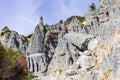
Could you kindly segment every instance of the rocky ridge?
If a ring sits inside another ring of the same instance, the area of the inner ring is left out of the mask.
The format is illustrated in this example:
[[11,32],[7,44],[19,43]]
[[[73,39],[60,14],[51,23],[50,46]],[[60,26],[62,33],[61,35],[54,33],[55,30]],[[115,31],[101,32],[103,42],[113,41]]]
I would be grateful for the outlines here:
[[28,44],[28,40],[25,37],[20,35],[14,31],[8,31],[10,30],[6,28],[1,32],[6,32],[8,33],[0,36],[0,41],[5,47],[9,48],[13,48],[15,50],[19,50],[26,54],[28,65],[29,70],[34,73],[35,77],[35,80],[120,80],[120,74],[119,76],[120,69],[119,60],[120,60],[119,56],[120,56],[119,52],[120,44],[120,18],[119,14],[120,10],[120,5],[119,7],[120,1],[118,0],[99,0],[100,5],[97,9],[94,4],[93,2],[89,7],[89,11],[84,15],[85,19],[82,23],[77,16],[73,16],[72,18],[67,20],[64,23],[62,20],[58,23],[54,25],[50,25],[46,24],[44,25],[42,16],[40,19],[39,23],[36,26],[35,30]]
[[11,48],[16,51],[18,50],[22,52],[22,53],[26,53],[27,45],[28,47],[28,42],[26,38],[24,37],[26,36],[21,35],[20,36],[17,32],[9,30],[7,26],[5,27],[4,28],[1,32],[0,35],[1,35],[0,38],[0,42],[3,46],[7,48]]

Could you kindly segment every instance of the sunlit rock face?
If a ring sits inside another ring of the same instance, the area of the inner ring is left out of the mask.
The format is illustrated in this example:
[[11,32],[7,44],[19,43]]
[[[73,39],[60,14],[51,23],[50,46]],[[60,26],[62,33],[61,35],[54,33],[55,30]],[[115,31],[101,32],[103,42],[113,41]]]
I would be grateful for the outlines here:
[[8,48],[12,48],[13,50],[20,51],[23,53],[26,53],[27,45],[28,47],[28,42],[26,38],[22,35],[19,35],[17,32],[9,30],[7,27],[3,27],[5,28],[1,31],[0,42],[4,47]]
[[114,0],[99,0],[100,6],[99,5],[98,9],[95,9],[91,11],[91,8],[94,7],[93,4],[90,6],[90,10],[85,14],[86,22],[87,25],[93,28],[91,30],[92,34],[91,32],[90,34],[98,36],[103,39],[107,39],[112,35],[112,31],[116,28],[120,28],[119,23],[120,25],[120,17],[119,13],[120,11],[119,7],[120,9],[119,3],[120,1]]
[[[6,32],[8,33],[0,37],[0,42],[6,47],[13,48],[14,50],[18,50],[22,51],[26,55],[28,63],[28,68],[36,77],[33,79],[38,80],[120,80],[120,64],[119,66],[120,60],[119,61],[120,51],[120,4],[119,6],[120,2],[119,0],[99,0],[100,7],[99,5],[98,9],[93,2],[89,7],[89,11],[84,15],[85,19],[77,16],[73,16],[69,18],[64,22],[65,21],[60,20],[57,24],[53,25],[44,24],[43,22],[43,18],[41,16],[39,22],[36,26],[32,36],[29,43],[26,40],[24,36],[21,36],[17,33],[13,31],[9,31],[8,27],[4,29],[2,33]],[[81,21],[82,18],[82,22]]]

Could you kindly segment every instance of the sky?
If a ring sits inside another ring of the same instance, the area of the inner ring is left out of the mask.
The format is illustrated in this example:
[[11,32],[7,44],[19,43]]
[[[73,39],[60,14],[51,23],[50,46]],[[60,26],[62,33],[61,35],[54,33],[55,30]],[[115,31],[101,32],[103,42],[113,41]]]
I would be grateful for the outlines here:
[[0,31],[4,26],[8,26],[9,28],[10,29],[16,31],[20,34],[25,35],[29,35],[27,34],[33,33],[33,32],[35,28],[36,24],[38,24],[40,16],[43,16],[44,24],[54,24],[60,21],[61,19],[64,20],[73,15],[85,16],[83,15],[88,11],[90,3],[95,3],[96,6],[98,6],[98,0],[0,0]]

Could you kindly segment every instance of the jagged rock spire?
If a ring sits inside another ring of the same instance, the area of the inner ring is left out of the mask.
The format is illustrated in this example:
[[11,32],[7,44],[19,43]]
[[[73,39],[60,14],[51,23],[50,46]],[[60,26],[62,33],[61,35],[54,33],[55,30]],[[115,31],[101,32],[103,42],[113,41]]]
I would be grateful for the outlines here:
[[43,25],[43,17],[41,15],[39,22],[39,24]]
[[89,7],[89,11],[93,11],[96,10],[96,7],[94,3],[92,3]]
[[100,5],[100,7],[104,7],[110,5],[111,6],[112,5],[119,4],[120,2],[120,0],[98,0]]
[[41,26],[37,25],[34,32],[32,38],[31,36],[31,40],[28,47],[27,51],[29,54],[40,53],[41,53],[43,49],[43,45],[44,37],[43,32],[41,30]]
[[44,30],[43,19],[43,17],[41,15],[39,22],[39,24],[40,30]]
[[63,24],[63,20],[60,20],[59,23],[62,24]]

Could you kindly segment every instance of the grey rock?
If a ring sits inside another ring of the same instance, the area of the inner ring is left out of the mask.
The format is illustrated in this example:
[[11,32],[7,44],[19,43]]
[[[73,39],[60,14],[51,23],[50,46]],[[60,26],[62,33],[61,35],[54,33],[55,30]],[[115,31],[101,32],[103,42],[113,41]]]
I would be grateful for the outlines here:
[[67,28],[63,29],[62,29],[60,33],[58,35],[58,39],[60,39],[62,37],[67,33],[68,33],[68,32]]
[[[112,45],[115,45],[109,40],[114,40],[118,41],[115,39],[110,39],[112,34],[114,33],[113,30],[116,29],[120,28],[120,17],[119,12],[120,14],[120,8],[119,3],[120,5],[120,0],[99,0],[100,5],[97,9],[94,3],[90,4],[89,11],[84,15],[85,19],[86,25],[84,25],[79,21],[78,17],[74,16],[73,16],[65,21],[69,23],[66,25],[61,19],[57,24],[53,25],[43,24],[43,19],[41,16],[39,22],[36,27],[32,37],[29,44],[28,49],[27,46],[28,42],[26,40],[23,36],[21,36],[15,32],[11,32],[3,36],[0,36],[0,42],[6,47],[11,47],[15,50],[19,50],[27,54],[26,56],[27,58],[29,70],[34,73],[35,76],[39,76],[38,77],[34,79],[39,80],[69,80],[98,80],[102,79],[111,80],[119,80],[120,75],[120,67],[119,62],[120,58],[119,51],[120,53],[120,48],[118,47],[110,54],[105,56],[105,57],[100,56],[103,61],[102,63],[99,63],[99,60],[95,60],[100,58],[99,57],[98,55],[103,55],[101,51],[105,51],[107,52],[103,52],[104,53],[108,54],[107,51],[112,51],[111,45],[107,46],[105,45],[110,43],[104,43],[105,40],[105,42],[110,41]],[[116,36],[119,37],[119,30]],[[109,75],[108,79],[105,77]],[[120,45],[117,43],[115,43],[116,45]],[[111,48],[111,50],[107,49]]]
[[[59,39],[58,44],[55,50],[55,52],[50,65],[58,66],[61,65],[65,65],[66,67],[70,67],[69,66],[74,64],[78,59],[80,55],[79,52],[80,51],[84,52],[84,51],[88,50],[88,44],[93,38],[94,40],[94,36],[86,35],[78,33],[69,33],[65,34],[62,38]],[[71,37],[72,35],[72,39]],[[85,37],[82,37],[83,36]]]
[[33,34],[30,41],[29,45],[27,49],[27,54],[30,54],[39,53],[43,52],[44,44],[44,33],[41,29],[40,27],[43,27],[38,25],[37,25]]
[[42,15],[40,18],[40,20],[38,25],[40,26],[40,30],[44,30],[43,19]]
[[120,66],[119,62],[120,60],[120,56],[119,51],[120,53],[120,47],[118,48],[117,48],[113,54],[114,55],[113,58],[113,65],[111,65],[112,67],[112,73],[114,77],[120,77]]
[[[40,63],[39,67],[45,67],[47,68],[47,72],[43,73],[45,74],[50,77],[50,76],[54,77],[54,71],[57,76],[53,79],[58,80],[80,80],[78,79],[85,80],[96,80],[103,79],[103,77],[106,71],[111,70],[110,76],[119,77],[119,54],[119,49],[115,49],[117,50],[112,54],[106,57],[102,64],[99,64],[100,71],[96,70],[96,68],[97,62],[93,62],[95,61],[96,53],[94,50],[98,48],[104,48],[104,45],[99,44],[99,42],[109,40],[112,34],[114,29],[120,28],[120,14],[119,16],[120,11],[119,0],[99,0],[100,4],[98,8],[93,4],[90,5],[90,9],[89,10],[85,15],[85,19],[86,25],[82,25],[79,20],[75,17],[70,18],[70,20],[66,21],[71,23],[65,26],[63,21],[61,21],[54,25],[43,25],[43,21],[41,17],[40,22],[37,26],[30,43],[28,48],[28,52],[32,54],[29,55],[37,54],[36,53],[42,54],[40,53],[44,54],[41,59],[41,56],[37,57],[37,55],[35,58],[31,57],[35,63]],[[40,79],[45,80],[45,76],[40,72],[41,75],[38,77],[43,77]],[[100,41],[97,41],[99,37]],[[39,58],[40,62],[37,62]],[[115,78],[111,80],[115,80],[117,78]],[[42,34],[36,34],[38,33],[36,32],[40,33]],[[51,69],[55,69],[55,71],[53,70]],[[43,60],[43,62],[40,61]],[[46,65],[41,65],[44,64]],[[47,77],[46,80],[48,79]]]
[[47,71],[47,67],[49,63],[48,59],[49,61],[49,59],[48,55],[44,52],[45,47],[44,43],[45,37],[49,37],[49,36],[48,32],[45,36],[46,31],[45,33],[45,29],[43,23],[42,17],[40,17],[40,22],[36,27],[34,32],[29,43],[29,45],[26,52],[27,55],[26,56],[28,60],[28,66],[30,71],[34,73],[34,75],[38,77],[39,79],[39,77],[45,75],[43,74]]
[[47,74],[48,66],[49,65],[54,53],[55,49],[57,45],[57,41],[54,40],[58,39],[57,33],[51,31],[50,28],[46,27],[48,28],[45,27],[50,25],[45,25],[45,26],[43,25],[42,16],[40,19],[40,23],[37,25],[33,34],[29,43],[29,45],[26,52],[27,55],[26,56],[28,60],[29,64],[28,63],[29,69],[30,71],[34,73],[34,75],[41,79],[43,76]]
[[96,10],[96,7],[94,3],[92,3],[89,7],[89,11],[93,11]]
[[11,48],[16,51],[18,51],[16,50],[20,51],[25,54],[26,52],[27,47],[28,45],[28,41],[27,40],[24,36],[20,35],[16,32],[14,31],[12,31],[2,36],[0,36],[0,41],[3,46],[7,48]]
[[[94,64],[93,65],[94,57],[94,56],[92,52],[86,51],[88,52],[81,53],[81,55],[77,61],[77,62],[73,64],[70,68],[62,73],[58,78],[58,80],[80,80],[78,79],[83,80],[98,80],[101,78],[99,77],[97,72],[95,72],[95,70],[91,68],[91,69],[92,70],[88,70],[86,69],[91,67],[89,66],[93,66]],[[88,53],[90,54],[92,55],[88,55]]]
[[67,27],[68,32],[76,32],[85,33],[84,25],[83,27],[82,25],[76,16],[74,17],[73,17],[70,23]]
[[115,52],[109,55],[104,61],[101,65],[101,72],[103,72],[104,74],[105,71],[110,70],[111,72],[111,76],[114,78],[111,80],[117,80],[119,79],[116,79],[120,77],[119,73],[120,75],[120,63],[119,65],[120,56],[119,51],[120,53],[120,47],[118,47],[115,51]]
[[46,63],[47,61],[46,55],[43,53],[35,53],[33,54],[32,54],[28,56],[27,57],[28,63],[28,67],[30,71],[34,73],[34,75],[39,77],[40,75],[44,75],[41,73],[45,73],[47,70],[47,65],[49,64]]
[[113,31],[112,30],[120,27],[118,26],[120,23],[119,14],[118,14],[120,11],[118,8],[120,7],[119,5],[119,1],[115,0],[114,1],[112,0],[99,0],[100,4],[100,7],[97,9],[92,11],[88,11],[85,15],[86,23],[88,27],[89,25],[90,29],[88,29],[89,34],[100,37],[100,38],[104,40],[108,39],[111,35]]

